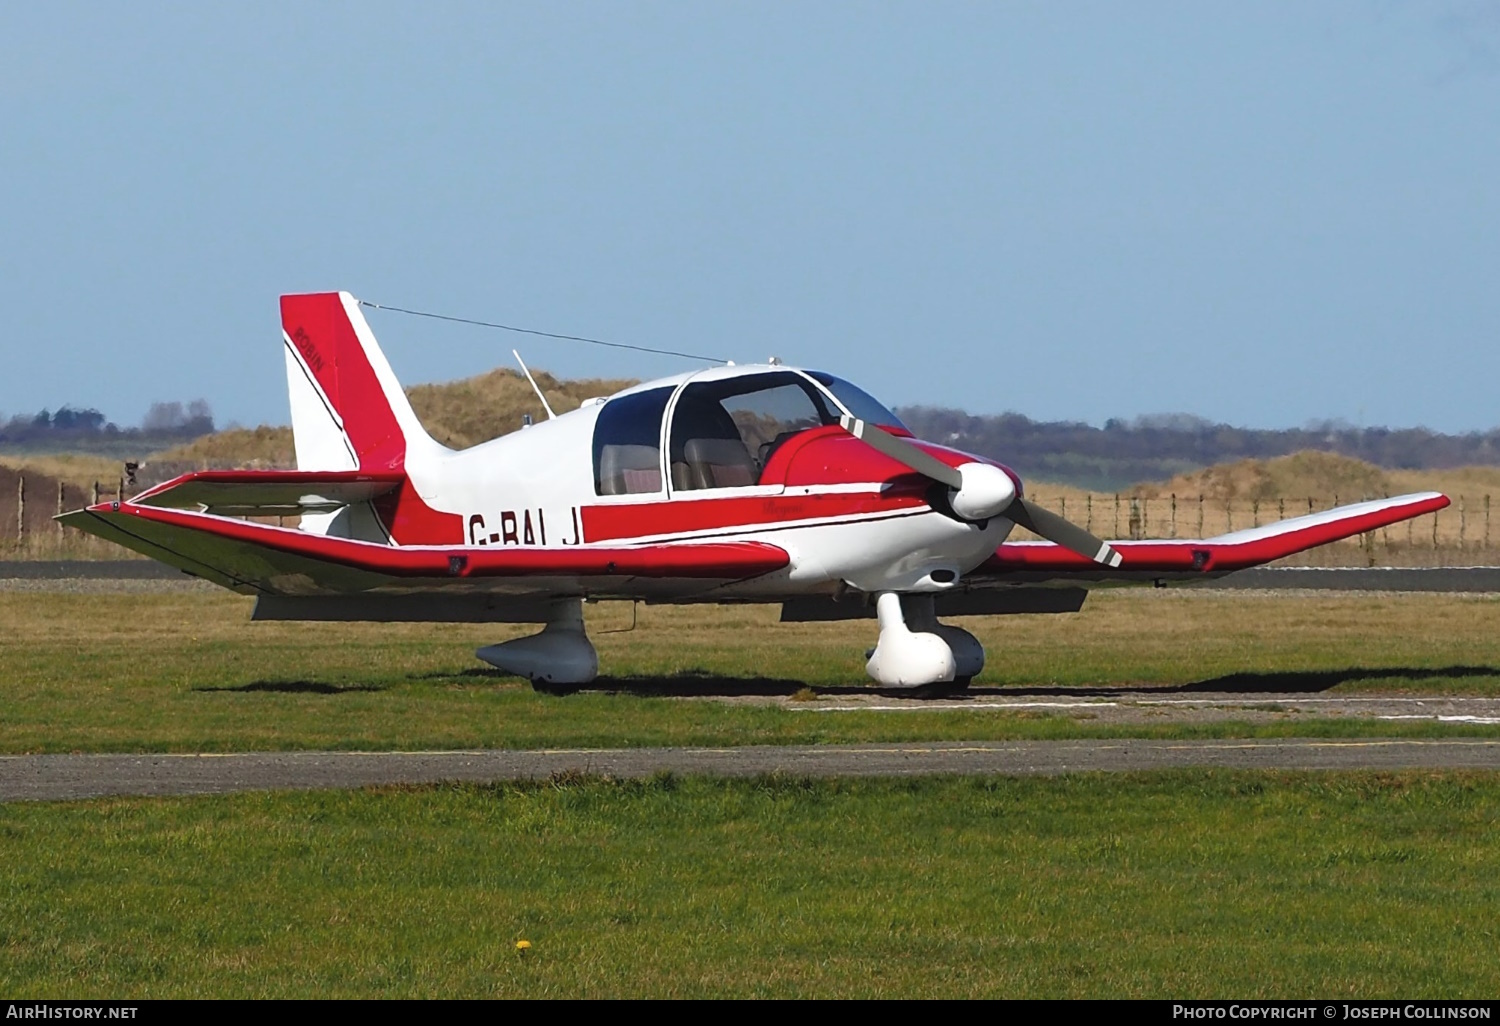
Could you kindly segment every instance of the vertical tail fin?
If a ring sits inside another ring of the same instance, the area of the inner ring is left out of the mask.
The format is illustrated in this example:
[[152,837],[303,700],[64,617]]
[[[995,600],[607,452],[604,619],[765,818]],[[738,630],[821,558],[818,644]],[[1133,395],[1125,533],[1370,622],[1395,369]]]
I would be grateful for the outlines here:
[[355,300],[348,292],[284,295],[281,302],[291,414],[298,468],[302,470],[404,469],[412,449],[428,453],[439,448],[421,426]]

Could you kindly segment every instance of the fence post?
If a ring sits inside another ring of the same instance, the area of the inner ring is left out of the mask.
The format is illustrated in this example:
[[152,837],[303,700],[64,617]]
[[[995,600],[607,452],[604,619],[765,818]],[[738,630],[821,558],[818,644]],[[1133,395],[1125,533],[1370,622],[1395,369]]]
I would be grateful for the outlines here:
[[1459,517],[1460,517],[1458,546],[1461,552],[1464,548],[1466,539],[1466,509],[1464,496],[1460,495],[1459,500]]
[[1112,537],[1116,538],[1120,538],[1120,497],[1119,493],[1115,493],[1114,498],[1114,528]]
[[1140,533],[1135,537],[1142,538],[1150,536],[1149,519],[1149,498],[1141,498],[1140,525]]
[[1086,529],[1092,533],[1093,528],[1092,519],[1092,492],[1086,496]]
[[1171,507],[1170,537],[1174,539],[1177,537],[1177,498],[1175,493],[1171,493]]
[[17,514],[17,545],[24,544],[25,530],[25,482],[24,475],[18,475],[18,490],[17,497],[18,501]]
[[1484,497],[1484,543],[1487,551],[1490,546],[1491,539],[1490,532],[1490,495],[1487,493]]
[[1233,533],[1232,505],[1231,500],[1226,498],[1225,502],[1226,524],[1226,533]]
[[[60,515],[65,512],[65,500],[64,483],[59,479],[57,494],[57,514]],[[55,521],[59,540],[64,535],[64,528],[61,521]]]
[[1433,511],[1433,523],[1432,538],[1434,551],[1438,548],[1439,540],[1439,524],[1438,511]]
[[1060,497],[1060,515],[1066,520],[1066,496]]
[[1259,502],[1258,498],[1252,500],[1252,527],[1259,527]]
[[1204,537],[1205,523],[1204,515],[1205,513],[1205,497],[1201,492],[1198,498],[1197,531],[1197,536],[1200,540]]

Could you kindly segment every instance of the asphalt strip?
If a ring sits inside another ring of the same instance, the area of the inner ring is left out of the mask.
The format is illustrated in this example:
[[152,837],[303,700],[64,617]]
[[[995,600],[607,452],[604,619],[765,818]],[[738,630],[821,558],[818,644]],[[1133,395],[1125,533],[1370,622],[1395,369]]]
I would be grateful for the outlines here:
[[1051,775],[1076,772],[1142,771],[1196,767],[1272,770],[1500,769],[1500,739],[1305,739],[1158,741],[1135,739],[823,746],[753,746],[726,748],[567,749],[524,751],[381,752],[317,752],[119,755],[36,755],[0,757],[0,801],[77,799],[113,795],[166,796],[265,790],[334,789],[383,785],[540,779],[572,771],[618,778],[639,778],[662,772],[732,776],[778,773],[796,776],[905,776],[931,774]]

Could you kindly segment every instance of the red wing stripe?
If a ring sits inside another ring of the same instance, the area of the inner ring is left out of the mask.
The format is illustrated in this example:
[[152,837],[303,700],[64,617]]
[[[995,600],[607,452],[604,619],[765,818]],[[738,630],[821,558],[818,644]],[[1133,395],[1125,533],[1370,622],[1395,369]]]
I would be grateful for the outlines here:
[[364,571],[396,577],[631,576],[654,578],[745,579],[780,570],[790,563],[788,552],[768,543],[750,541],[689,544],[684,543],[626,547],[530,548],[470,548],[456,547],[404,548],[310,534],[295,530],[189,512],[123,503],[117,511],[109,502],[91,507],[89,511],[124,527],[131,516]]
[[[1180,571],[1225,572],[1243,569],[1443,509],[1451,503],[1446,496],[1436,493],[1423,493],[1362,503],[1206,540],[1112,541],[1123,560],[1117,569],[1122,572]],[[1085,571],[1092,578],[1108,571],[1087,559],[1048,542],[1003,543],[994,555],[968,576],[1004,575],[1009,572],[1056,572],[1062,576]]]

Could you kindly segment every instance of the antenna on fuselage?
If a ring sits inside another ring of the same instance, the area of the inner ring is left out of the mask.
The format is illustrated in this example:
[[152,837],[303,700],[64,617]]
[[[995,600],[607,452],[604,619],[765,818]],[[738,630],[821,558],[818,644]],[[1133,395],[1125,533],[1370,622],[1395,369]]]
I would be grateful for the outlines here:
[[531,385],[547,414],[549,419],[555,419],[555,414],[537,383],[521,357],[518,351],[513,349],[513,353],[526,378]]

